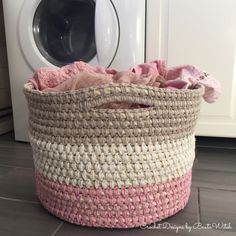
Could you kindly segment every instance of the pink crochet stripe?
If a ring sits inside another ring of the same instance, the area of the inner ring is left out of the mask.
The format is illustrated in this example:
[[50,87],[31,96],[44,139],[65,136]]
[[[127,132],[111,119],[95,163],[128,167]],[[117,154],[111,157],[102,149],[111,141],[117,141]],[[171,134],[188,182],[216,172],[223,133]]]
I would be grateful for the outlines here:
[[90,226],[101,227],[130,228],[148,224],[159,221],[172,215],[184,208],[188,201],[190,193],[191,179],[191,171],[184,176],[163,184],[146,186],[114,188],[114,189],[109,188],[105,189],[99,188],[82,188],[75,186],[62,184],[55,182],[49,180],[36,171],[36,182],[38,197],[45,208],[53,214],[64,220],[77,224]]

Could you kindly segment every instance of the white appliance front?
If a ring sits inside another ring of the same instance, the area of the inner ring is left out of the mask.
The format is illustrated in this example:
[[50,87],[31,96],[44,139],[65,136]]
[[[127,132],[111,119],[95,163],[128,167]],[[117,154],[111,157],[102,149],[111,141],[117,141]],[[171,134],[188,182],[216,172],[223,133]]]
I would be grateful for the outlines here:
[[135,64],[144,62],[145,48],[145,16],[146,0],[128,0],[124,1],[114,0],[49,0],[3,0],[7,45],[13,109],[15,136],[15,140],[28,141],[28,115],[26,103],[22,90],[24,83],[31,77],[37,68],[46,66],[53,67],[58,67],[72,63],[78,60],[82,60],[94,65],[100,65],[106,67],[113,67],[123,70]]

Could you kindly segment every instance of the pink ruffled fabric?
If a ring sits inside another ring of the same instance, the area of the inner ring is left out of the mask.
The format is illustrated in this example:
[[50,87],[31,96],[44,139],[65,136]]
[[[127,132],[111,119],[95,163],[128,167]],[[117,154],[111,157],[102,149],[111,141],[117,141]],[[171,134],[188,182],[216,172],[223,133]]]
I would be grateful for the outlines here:
[[175,67],[168,69],[166,67],[165,61],[161,60],[151,61],[151,62],[142,64],[132,67],[126,71],[120,72],[114,69],[99,67],[94,67],[86,63],[80,61],[63,67],[59,69],[46,68],[42,68],[38,70],[30,81],[34,86],[35,89],[47,92],[65,91],[74,90],[110,83],[117,83],[140,84],[148,86],[171,89],[194,89],[197,84],[201,84],[205,89],[203,97],[208,103],[213,103],[218,99],[221,93],[221,88],[220,83],[208,74],[191,65],[184,65]]
[[131,68],[134,73],[142,75],[143,74],[149,74],[154,75],[152,74],[160,75],[164,79],[164,83],[159,86],[161,87],[171,89],[193,89],[198,84],[202,84],[205,90],[203,97],[206,102],[211,103],[215,102],[219,98],[221,94],[221,87],[219,81],[215,79],[211,76],[205,72],[191,65],[183,65],[175,67],[168,69],[166,67],[165,62],[160,60],[161,61],[153,61],[149,63],[142,64]]
[[112,77],[112,75],[108,74],[93,73],[85,71],[83,71],[79,73],[78,74],[71,77],[54,87],[49,87],[44,89],[43,91],[46,92],[50,92],[65,91],[76,90],[91,87],[100,86],[98,85],[108,84],[113,82]]
[[79,62],[75,62],[72,64],[67,65],[57,69],[46,67],[41,68],[37,70],[33,77],[30,81],[34,86],[34,88],[38,90],[43,91],[50,88],[54,88],[65,81],[73,77],[81,72],[87,72],[91,74],[95,74],[93,73],[104,75],[104,74],[108,74],[113,75],[117,73],[118,72],[114,69],[99,67],[94,67],[84,62],[80,61]]

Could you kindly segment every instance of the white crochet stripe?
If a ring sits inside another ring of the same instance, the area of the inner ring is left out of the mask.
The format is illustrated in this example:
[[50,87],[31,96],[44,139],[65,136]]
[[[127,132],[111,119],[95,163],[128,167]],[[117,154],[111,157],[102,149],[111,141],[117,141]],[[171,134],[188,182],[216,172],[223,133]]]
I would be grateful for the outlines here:
[[185,175],[192,167],[195,155],[195,139],[193,134],[191,136],[174,141],[152,144],[153,143],[132,146],[128,145],[127,146],[111,144],[110,146],[106,145],[102,146],[98,144],[94,146],[90,145],[86,147],[82,144],[78,146],[69,144],[65,145],[37,140],[31,136],[31,143],[33,150],[34,161],[36,170],[50,180],[81,187],[100,187],[105,188],[109,187],[136,186],[150,184],[157,184],[166,182]]

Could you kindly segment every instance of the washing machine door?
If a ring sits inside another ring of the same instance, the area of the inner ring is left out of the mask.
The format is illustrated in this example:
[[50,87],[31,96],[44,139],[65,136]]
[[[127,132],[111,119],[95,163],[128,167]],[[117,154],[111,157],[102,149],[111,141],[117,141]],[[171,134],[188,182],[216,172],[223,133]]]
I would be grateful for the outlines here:
[[119,26],[119,20],[113,3],[109,0],[26,0],[21,10],[18,31],[21,48],[26,60],[33,70],[45,66],[54,66],[58,67],[81,60],[91,63],[93,65],[101,65],[105,67],[109,67],[115,57],[119,44],[119,37],[120,33]]

